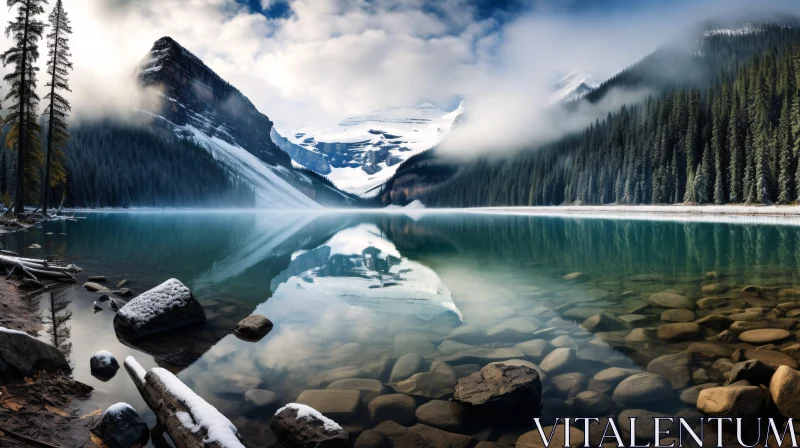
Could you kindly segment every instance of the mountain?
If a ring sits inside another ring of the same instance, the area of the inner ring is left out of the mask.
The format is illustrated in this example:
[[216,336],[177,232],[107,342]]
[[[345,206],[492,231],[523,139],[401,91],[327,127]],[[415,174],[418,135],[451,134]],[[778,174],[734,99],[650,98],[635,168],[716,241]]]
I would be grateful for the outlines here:
[[600,86],[601,82],[596,79],[592,74],[582,70],[575,70],[566,75],[562,78],[553,86],[551,100],[551,104],[573,101],[582,98],[596,89]]
[[[797,131],[800,127],[800,103],[796,102],[800,69],[800,26],[787,22],[765,22],[751,26],[718,26],[702,29],[678,42],[670,42],[603,83],[581,99],[566,104],[567,114],[584,101],[600,106],[596,120],[587,121],[586,128],[550,142],[534,145],[509,157],[486,156],[459,163],[433,151],[404,163],[383,191],[382,202],[402,205],[416,199],[430,207],[519,206],[572,204],[731,203],[789,203],[800,200],[800,166]],[[627,90],[642,93],[640,102],[623,105],[602,99],[611,93]]]
[[364,197],[374,197],[385,182],[392,177],[402,162],[439,144],[447,135],[464,110],[463,103],[453,111],[447,112],[429,103],[424,103],[412,108],[396,108],[379,110],[351,117],[336,123],[318,123],[304,126],[282,136],[273,130],[273,139],[286,153],[290,154],[294,162],[325,176],[339,189]]
[[214,160],[234,177],[250,185],[254,192],[256,208],[316,208],[323,204],[340,205],[354,203],[356,199],[340,192],[318,175],[294,168],[290,157],[273,142],[270,136],[274,123],[256,108],[242,93],[215,73],[198,58],[171,38],[163,37],[155,42],[148,55],[140,63],[137,74],[141,87],[158,98],[157,105],[137,111],[151,119],[151,126],[179,138],[191,141],[208,151]]

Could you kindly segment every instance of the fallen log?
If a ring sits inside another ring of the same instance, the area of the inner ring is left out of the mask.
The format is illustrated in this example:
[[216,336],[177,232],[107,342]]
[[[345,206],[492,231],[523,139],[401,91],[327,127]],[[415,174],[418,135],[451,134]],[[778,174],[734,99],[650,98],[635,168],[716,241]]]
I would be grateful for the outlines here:
[[46,260],[33,259],[7,255],[0,255],[0,268],[12,269],[7,278],[16,275],[23,278],[27,278],[39,282],[39,277],[50,279],[67,279],[73,281],[77,280],[70,274],[82,271],[79,267],[73,264],[65,264],[49,262]]
[[144,400],[156,415],[159,423],[166,431],[177,448],[244,448],[241,438],[235,426],[214,407],[201,398],[170,372],[162,368],[154,368],[148,372],[130,355],[123,364]]

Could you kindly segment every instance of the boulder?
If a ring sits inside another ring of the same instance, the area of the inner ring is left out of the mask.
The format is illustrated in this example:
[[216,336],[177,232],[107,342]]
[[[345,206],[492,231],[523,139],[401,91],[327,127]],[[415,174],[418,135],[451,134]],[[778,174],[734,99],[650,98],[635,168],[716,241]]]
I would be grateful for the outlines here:
[[798,369],[798,362],[790,356],[784,353],[774,350],[752,349],[745,351],[745,358],[749,360],[758,360],[771,367],[776,369],[781,366],[787,366],[793,369]]
[[575,361],[576,357],[575,351],[570,348],[557,348],[547,355],[541,362],[539,367],[546,373],[555,373],[562,371]]
[[465,325],[453,329],[448,336],[447,339],[467,344],[479,344],[485,342],[486,338],[486,334],[481,328],[473,326]]
[[452,431],[459,432],[462,428],[464,424],[464,406],[457,402],[437,400],[433,400],[417,408],[415,415],[418,421],[423,424],[447,431]]
[[90,431],[102,441],[104,445],[110,448],[129,448],[135,446],[144,446],[148,441],[150,436],[150,432],[146,423],[138,414],[133,407],[126,403],[117,403],[105,410],[98,421],[90,427]]
[[130,301],[117,312],[114,318],[114,328],[126,336],[134,339],[205,322],[206,318],[203,308],[188,288],[176,279],[171,279],[141,294]]
[[269,429],[284,446],[296,448],[316,448],[320,447],[333,448],[343,448],[349,446],[349,434],[338,424],[318,411],[308,406],[296,403],[291,403],[280,409],[275,413],[270,422]]
[[0,327],[0,379],[6,378],[11,379],[20,379],[26,376],[34,376],[38,371],[43,370],[51,372],[61,371],[67,373],[72,370],[60,350],[51,345],[32,337],[25,333]]
[[343,422],[348,423],[354,420],[358,411],[361,400],[361,395],[359,391],[351,390],[305,390],[297,397],[297,403],[305,405],[318,411],[329,417]]
[[234,328],[234,333],[238,336],[246,340],[259,340],[272,330],[273,324],[269,319],[262,315],[258,314],[253,314],[241,320]]
[[593,333],[598,332],[618,331],[626,329],[628,327],[625,322],[612,316],[600,313],[590,317],[583,322],[582,327],[588,331]]
[[718,383],[706,383],[690,387],[681,392],[680,396],[680,400],[685,403],[692,406],[696,406],[697,401],[700,393],[703,390],[714,387],[718,387],[721,385]]
[[421,370],[424,362],[423,358],[419,355],[415,353],[407,353],[399,358],[392,369],[390,376],[390,382],[398,382],[407,379]]
[[772,400],[782,415],[792,418],[800,418],[800,372],[785,366],[779,366],[773,375],[769,384],[769,392]]
[[120,367],[117,360],[110,352],[103,350],[96,352],[90,360],[90,368],[91,374],[101,380],[106,381],[114,377]]
[[710,388],[700,391],[696,405],[698,410],[707,416],[716,417],[749,417],[757,415],[763,403],[763,395],[761,389],[756,386],[734,386],[730,386]]
[[353,448],[381,448],[390,446],[388,438],[382,433],[373,429],[369,429],[362,432],[358,437],[354,443]]
[[658,405],[659,400],[663,400],[672,396],[672,386],[669,380],[663,376],[651,373],[640,373],[631,376],[622,381],[615,389],[612,396],[614,400],[630,406],[643,405]]
[[475,373],[459,380],[456,385],[453,399],[461,403],[486,412],[487,415],[537,416],[540,408],[542,393],[541,381],[536,370],[523,366],[510,366],[503,364],[490,364]]
[[537,430],[530,431],[523,434],[517,439],[515,448],[546,448],[550,447],[557,448],[567,447],[576,448],[584,446],[585,436],[584,432],[573,425],[569,426],[569,440],[565,440],[565,431],[562,423],[558,425],[554,432],[552,426],[547,426],[542,429],[546,437],[549,437],[552,431],[552,438],[548,443],[542,440],[541,436]]
[[[643,442],[648,441],[653,442],[656,434],[655,429],[655,418],[668,418],[672,416],[642,409],[629,409],[620,413],[617,419],[621,437],[626,443],[632,439],[639,440]],[[662,424],[660,425],[660,429],[665,430],[673,426],[668,422],[662,420]],[[635,427],[631,427],[631,418],[636,418],[635,422]],[[635,431],[635,437],[631,434]],[[614,434],[609,431],[609,435]],[[664,442],[662,438],[662,447]],[[611,445],[616,447],[616,444]]]
[[445,374],[438,372],[425,372],[412,375],[411,377],[394,385],[395,390],[402,393],[429,398],[438,399],[446,398],[453,394],[456,381],[455,375],[449,374]]
[[755,344],[765,344],[778,342],[790,337],[792,335],[788,330],[780,329],[764,328],[766,329],[761,329],[749,330],[739,334],[739,339],[744,342]]
[[544,356],[547,350],[548,346],[548,342],[543,339],[537,339],[519,343],[513,347],[518,350],[527,356],[537,360],[537,361],[541,360]]
[[753,385],[757,385],[761,384],[768,386],[776,369],[767,365],[756,359],[735,363],[729,374],[726,384],[731,384],[742,380],[746,380]]
[[244,396],[246,403],[255,408],[267,408],[271,406],[275,406],[278,402],[278,396],[274,392],[263,389],[252,389],[245,392]]
[[612,415],[615,408],[615,403],[609,396],[601,393],[590,391],[584,391],[577,394],[574,398],[572,406],[576,414],[583,417],[595,417]]
[[649,332],[643,328],[634,328],[629,334],[625,336],[624,341],[628,343],[642,343],[649,342],[651,339]]
[[580,392],[588,388],[588,379],[586,375],[576,372],[570,372],[553,376],[549,381],[552,386],[548,391],[548,395],[556,395],[561,398],[570,399],[575,397]]
[[684,323],[675,323],[662,325],[657,328],[657,336],[664,341],[676,342],[699,339],[701,335],[701,329],[696,323],[690,322]]
[[735,350],[728,346],[712,342],[694,342],[689,344],[687,351],[701,358],[716,358],[729,357],[733,354]]
[[695,320],[696,316],[694,312],[690,310],[684,309],[669,309],[662,312],[661,316],[661,320],[667,322],[690,322]]
[[409,424],[413,422],[415,417],[415,400],[410,396],[403,394],[390,394],[377,397],[368,403],[368,410],[371,418],[374,423],[378,423],[384,421],[393,421],[403,425]]
[[650,305],[663,308],[670,308],[691,310],[695,309],[695,302],[687,297],[677,294],[669,292],[660,292],[651,295],[648,300]]
[[343,379],[332,382],[326,389],[333,390],[355,390],[360,392],[362,399],[366,404],[378,396],[386,393],[386,389],[380,381],[372,379],[350,378],[348,379]]
[[656,374],[663,375],[671,369],[677,366],[687,366],[693,361],[693,353],[689,352],[680,352],[674,354],[664,355],[649,362],[647,366],[647,371]]
[[594,375],[593,379],[599,381],[605,382],[616,385],[623,380],[628,377],[641,372],[640,370],[615,367],[610,367],[599,372]]

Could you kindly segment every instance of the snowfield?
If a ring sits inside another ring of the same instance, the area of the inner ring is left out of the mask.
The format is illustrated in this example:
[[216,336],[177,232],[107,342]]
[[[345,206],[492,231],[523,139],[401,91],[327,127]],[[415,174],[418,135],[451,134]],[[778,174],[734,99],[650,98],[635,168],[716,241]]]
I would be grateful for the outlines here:
[[[324,122],[309,124],[291,131],[281,130],[279,134],[303,149],[323,155],[332,168],[327,176],[339,189],[365,197],[371,197],[378,193],[377,189],[392,177],[402,162],[439,144],[450,132],[456,119],[465,111],[463,102],[455,111],[447,112],[429,103],[424,103],[412,108],[395,108],[380,110],[348,118],[336,123]],[[391,162],[384,161],[372,163],[373,156],[379,153],[387,155]],[[363,171],[362,166],[372,166],[373,174]]]

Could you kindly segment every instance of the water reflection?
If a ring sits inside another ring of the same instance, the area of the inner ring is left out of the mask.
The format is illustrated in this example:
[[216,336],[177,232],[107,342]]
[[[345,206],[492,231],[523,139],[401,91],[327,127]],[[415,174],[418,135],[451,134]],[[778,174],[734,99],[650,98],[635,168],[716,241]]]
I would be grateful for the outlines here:
[[[552,415],[579,415],[573,404],[577,392],[589,390],[608,395],[615,384],[595,380],[595,374],[611,366],[640,371],[657,356],[687,349],[688,342],[664,343],[651,331],[662,322],[661,309],[648,306],[648,295],[669,290],[695,300],[705,297],[739,301],[739,289],[751,283],[764,288],[760,303],[768,307],[800,285],[800,228],[784,226],[653,222],[510,216],[440,215],[429,216],[236,213],[113,213],[91,214],[80,222],[46,223],[43,229],[2,236],[5,247],[36,257],[58,255],[82,265],[85,275],[103,274],[113,283],[126,278],[135,295],[173,276],[186,282],[202,302],[209,319],[204,328],[126,346],[113,333],[111,309],[92,314],[95,295],[77,287],[42,299],[41,307],[52,323],[43,337],[64,347],[71,343],[76,377],[101,390],[100,405],[126,400],[141,410],[146,408],[124,372],[105,385],[90,377],[87,359],[99,349],[109,350],[119,358],[134,354],[147,369],[159,363],[171,369],[238,425],[250,440],[261,440],[271,411],[310,389],[324,389],[339,379],[370,378],[392,388],[413,387],[389,380],[396,359],[415,352],[422,360],[415,370],[421,374],[437,367],[457,379],[492,361],[541,364],[544,356],[558,347],[574,350],[573,364],[546,374],[546,411]],[[697,379],[683,371],[674,377],[674,396],[653,404],[651,410],[674,413],[694,408],[678,399],[681,391],[701,381],[719,381],[722,375],[710,360],[697,361],[705,376]],[[265,314],[276,323],[272,332],[258,344],[241,341],[229,334],[237,321],[254,312]],[[624,330],[589,332],[580,326],[585,318],[607,312],[628,322]],[[526,428],[470,428],[493,440],[511,440]],[[256,389],[274,391],[278,401],[259,407],[244,398],[246,391]],[[366,400],[355,415],[342,417],[349,428],[357,430],[373,426],[365,410]],[[446,396],[447,389],[411,390],[419,403]],[[582,272],[581,281],[565,280],[565,274]],[[44,254],[26,248],[32,243],[42,244]]]

